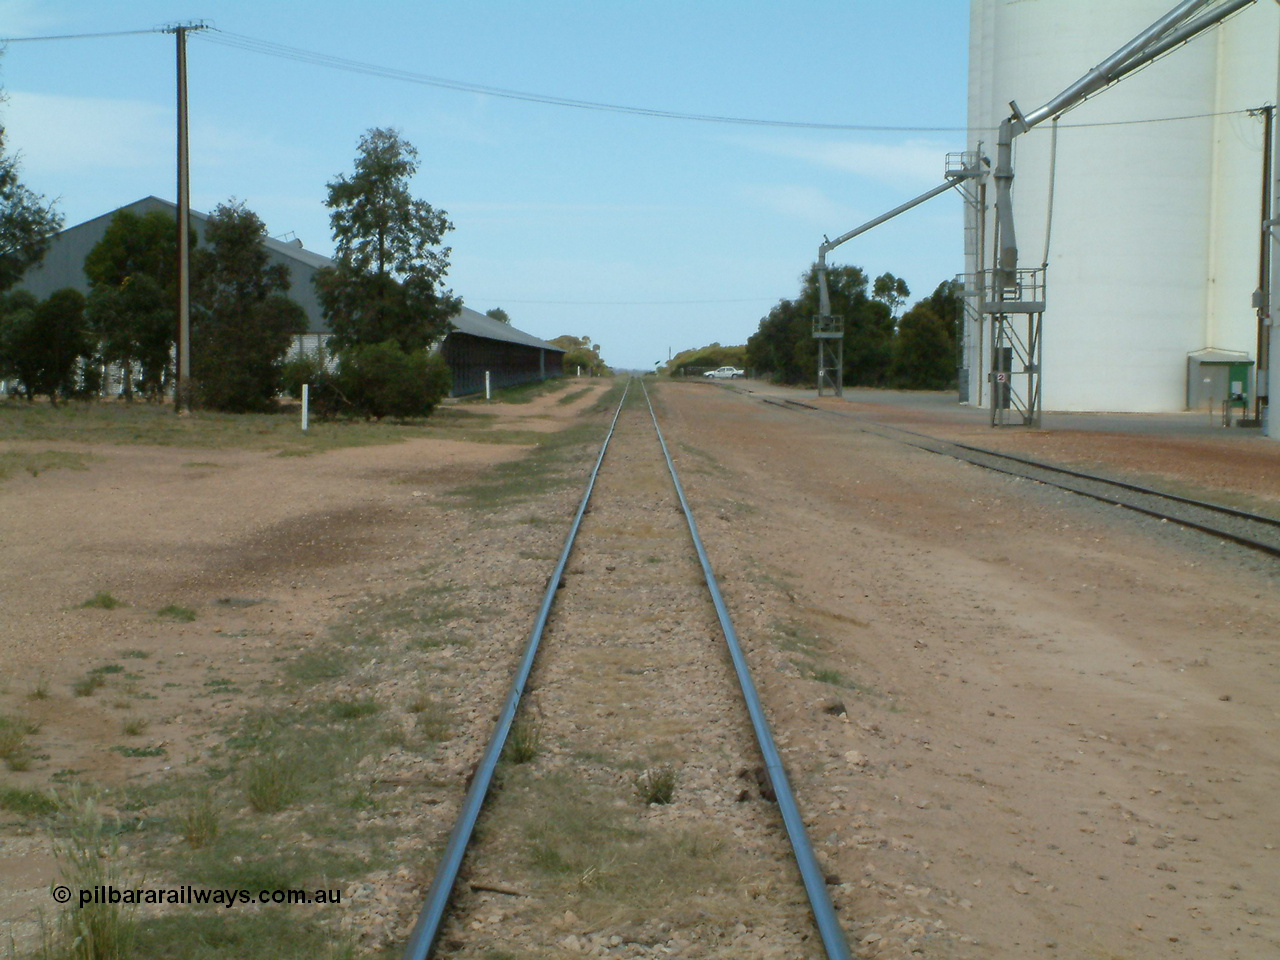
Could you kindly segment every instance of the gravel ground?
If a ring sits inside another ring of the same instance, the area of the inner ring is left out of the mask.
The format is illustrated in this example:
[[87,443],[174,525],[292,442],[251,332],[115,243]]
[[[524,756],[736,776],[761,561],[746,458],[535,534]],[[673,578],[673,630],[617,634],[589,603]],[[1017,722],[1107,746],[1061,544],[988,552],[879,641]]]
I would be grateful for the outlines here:
[[[1280,783],[1276,568],[1202,537],[821,422],[713,386],[670,384],[657,390],[660,415],[849,935],[860,957],[1274,957],[1280,949],[1280,815],[1273,800]],[[212,746],[219,725],[251,706],[252,698],[201,694],[212,676],[268,692],[280,668],[336,623],[406,609],[421,616],[381,619],[390,644],[327,692],[374,696],[390,721],[412,731],[430,720],[413,702],[426,694],[448,719],[451,734],[430,751],[388,746],[361,768],[382,799],[365,818],[394,832],[392,866],[351,879],[333,922],[376,951],[405,937],[509,678],[580,490],[576,480],[467,510],[446,491],[487,478],[522,447],[424,442],[295,460],[245,453],[101,447],[86,469],[12,478],[0,488],[6,616],[4,710],[40,714],[39,762],[4,781],[37,787],[68,768],[107,785],[159,781]],[[596,544],[572,559],[568,602],[556,615],[529,711],[541,734],[539,757],[506,771],[447,949],[460,956],[813,956],[815,950],[752,759],[673,505],[644,451],[620,445],[609,491],[589,517]],[[1243,499],[1280,499],[1270,448],[1257,447],[1237,475],[1189,441],[1019,435],[1004,431],[999,442],[1218,490]],[[0,918],[22,943],[54,872],[43,830],[14,817],[0,824]],[[106,697],[72,698],[69,683],[129,647],[148,652],[139,698],[111,685]],[[149,718],[146,744],[164,744],[166,757],[126,759],[116,750],[122,712]],[[634,778],[666,763],[681,771],[673,805],[639,804]],[[551,400],[504,412],[504,426],[528,417],[572,423],[591,401],[559,407]],[[80,610],[79,603],[103,588],[132,603],[122,610]],[[199,611],[194,624],[161,621],[154,610],[179,601]],[[560,816],[542,823],[522,799],[550,795]],[[584,478],[593,452],[585,445],[562,468]],[[28,699],[43,677],[54,694],[47,702]]]
[[[444,937],[449,956],[484,957],[499,949],[513,956],[542,956],[548,950],[616,957],[679,956],[737,958],[819,957],[811,922],[776,806],[761,793],[759,758],[708,594],[646,409],[638,396],[631,396],[609,449],[526,696],[526,714],[540,732],[540,756],[509,774],[486,815],[485,839],[471,854],[472,871],[490,886],[528,891],[518,898],[480,891],[464,899]],[[674,777],[672,802],[645,803],[640,790],[650,777]],[[572,806],[571,816],[559,822],[554,808]]]

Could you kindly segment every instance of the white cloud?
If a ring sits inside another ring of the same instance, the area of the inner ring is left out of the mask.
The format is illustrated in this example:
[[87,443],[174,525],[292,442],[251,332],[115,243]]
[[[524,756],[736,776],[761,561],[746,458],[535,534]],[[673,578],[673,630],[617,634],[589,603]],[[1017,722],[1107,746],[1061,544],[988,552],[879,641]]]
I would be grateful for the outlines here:
[[490,147],[503,147],[503,139],[494,128],[491,115],[492,99],[476,94],[466,99],[459,108],[447,108],[437,103],[431,103],[413,125],[421,134],[423,140],[446,140]]
[[21,152],[25,168],[57,173],[80,173],[98,169],[134,169],[161,164],[173,165],[174,135],[172,111],[148,102],[102,98],[72,97],[11,91],[4,109],[7,147]]
[[854,218],[854,211],[846,205],[833,201],[820,189],[812,186],[789,184],[753,185],[742,188],[745,195],[757,204],[782,216],[804,221],[817,227],[831,228]]
[[794,138],[750,138],[739,141],[757,151],[799,160],[815,165],[858,175],[892,185],[924,185],[942,181],[948,144],[936,141],[914,139],[894,143],[840,142]]
[[682,209],[672,205],[543,201],[455,201],[450,207],[450,211],[483,214],[513,214],[538,213],[572,215],[587,215],[633,213],[663,215]]
[[[106,170],[125,170],[172,179],[177,141],[173,105],[137,100],[118,100],[107,97],[75,97],[13,91],[4,107],[5,143],[12,150],[20,151],[24,169],[47,174],[99,175]],[[306,155],[297,147],[193,116],[189,135],[193,173],[206,178],[223,170],[238,180],[246,162],[263,169],[306,169]]]
[[62,24],[62,18],[53,16],[49,12],[47,2],[36,2],[36,0],[0,0],[0,33],[6,36],[19,37],[40,34]]

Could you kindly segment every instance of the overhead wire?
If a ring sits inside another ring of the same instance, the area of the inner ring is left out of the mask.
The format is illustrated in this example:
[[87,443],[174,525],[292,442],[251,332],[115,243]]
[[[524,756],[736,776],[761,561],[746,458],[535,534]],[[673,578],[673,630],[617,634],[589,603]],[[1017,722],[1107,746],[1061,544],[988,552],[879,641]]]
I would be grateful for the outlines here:
[[[213,28],[192,35],[203,41],[262,55],[350,72],[454,91],[547,105],[665,119],[722,124],[856,132],[929,133],[962,133],[979,132],[987,128],[960,126],[895,125],[772,119],[686,112],[659,108],[611,103],[505,88],[436,76],[314,51]],[[1236,110],[1212,113],[1091,123],[1062,124],[1063,129],[1179,121],[1237,114],[1245,111]]]
[[211,30],[200,35],[204,41],[269,56],[357,73],[455,91],[577,109],[698,122],[795,128],[877,132],[963,132],[966,128],[948,128],[924,126],[899,126],[770,119],[694,113],[640,106],[610,103],[492,86],[442,77],[326,54],[220,30]]
[[[512,89],[436,76],[320,52],[226,31],[203,23],[201,30],[192,32],[192,38],[261,55],[381,78],[490,97],[576,109],[682,121],[781,128],[860,132],[907,133],[976,133],[997,129],[990,127],[870,124],[761,118],[687,112],[650,107],[611,103]],[[0,44],[123,37],[172,32],[166,26],[135,30],[0,38]],[[1247,109],[1197,114],[1088,123],[1061,124],[1062,129],[1073,129],[1182,121],[1245,114]]]
[[92,33],[0,38],[0,44],[31,42],[110,38],[151,34],[168,32],[164,28],[159,27],[155,28],[124,31],[98,32]]

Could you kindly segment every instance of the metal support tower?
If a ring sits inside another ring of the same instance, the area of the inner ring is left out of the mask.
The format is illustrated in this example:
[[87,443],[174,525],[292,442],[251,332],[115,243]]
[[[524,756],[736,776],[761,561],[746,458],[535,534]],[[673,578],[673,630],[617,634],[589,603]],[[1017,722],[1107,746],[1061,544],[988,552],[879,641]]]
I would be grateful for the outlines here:
[[[818,251],[817,274],[819,293],[819,312],[813,322],[813,336],[818,342],[818,395],[822,396],[824,381],[833,385],[837,397],[842,397],[843,345],[843,317],[831,313],[826,260],[827,254],[843,243],[968,180],[982,176],[984,167],[978,154],[970,152],[946,154],[945,182],[832,240],[825,238]],[[831,381],[824,345],[825,340],[835,340],[836,379]]]
[[[1267,244],[1268,262],[1268,281],[1265,293],[1266,325],[1267,340],[1269,346],[1280,340],[1275,334],[1275,328],[1280,321],[1280,123],[1274,123],[1273,130],[1272,161],[1271,165],[1270,216],[1263,223]],[[1268,356],[1268,401],[1262,412],[1266,422],[1266,435],[1274,439],[1280,437],[1280,362],[1271,363]],[[1280,73],[1277,82],[1277,103],[1280,104]],[[1272,409],[1269,402],[1272,397],[1277,397],[1277,407]]]
[[[984,401],[983,385],[986,369],[984,339],[986,317],[981,308],[983,294],[982,275],[985,269],[987,192],[985,177],[976,177],[957,187],[964,200],[964,250],[966,273],[954,278],[961,289],[961,329],[958,371],[959,402],[980,406]],[[983,143],[979,140],[975,154],[982,157]],[[976,395],[971,395],[974,385],[978,388]],[[976,364],[976,371],[970,369]]]
[[1042,419],[1041,390],[1042,319],[1045,306],[1045,272],[1043,268],[1017,268],[1012,282],[1008,282],[1000,270],[988,270],[983,275],[981,314],[991,317],[991,368],[988,375],[992,426],[1017,425],[1039,427]]
[[[817,344],[817,395],[823,397],[824,384],[831,386],[836,397],[843,397],[843,316],[827,314],[815,316],[813,323],[813,336]],[[829,365],[828,359],[834,362],[834,366]],[[830,376],[834,369],[835,379]]]

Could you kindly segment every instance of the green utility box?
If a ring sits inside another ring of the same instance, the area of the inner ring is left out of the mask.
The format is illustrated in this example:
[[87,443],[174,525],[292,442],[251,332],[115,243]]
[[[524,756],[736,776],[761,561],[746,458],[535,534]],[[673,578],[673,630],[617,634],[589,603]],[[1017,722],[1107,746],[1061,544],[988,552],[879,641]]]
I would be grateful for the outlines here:
[[1213,349],[1204,349],[1188,355],[1186,406],[1188,410],[1207,410],[1215,415],[1227,409],[1237,413],[1249,407],[1253,398],[1253,373],[1254,361],[1242,352]]

